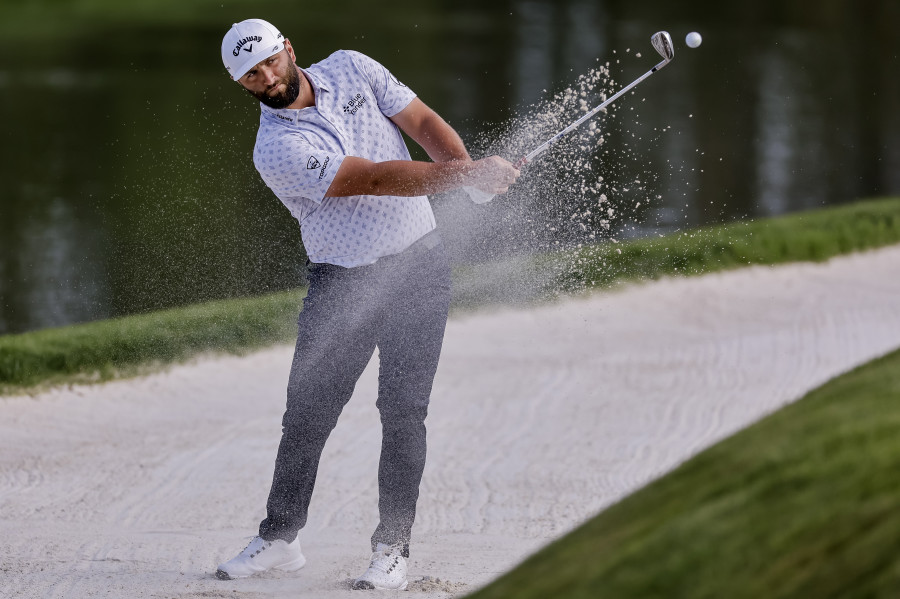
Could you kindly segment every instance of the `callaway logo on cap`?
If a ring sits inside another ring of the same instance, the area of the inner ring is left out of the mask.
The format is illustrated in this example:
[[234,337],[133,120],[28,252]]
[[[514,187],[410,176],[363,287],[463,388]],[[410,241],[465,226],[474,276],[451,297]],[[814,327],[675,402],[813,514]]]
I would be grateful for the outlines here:
[[284,47],[284,39],[282,35],[272,24],[260,19],[248,19],[233,25],[223,38],[221,52],[224,65],[233,79],[238,80],[249,70],[260,62],[281,51]]

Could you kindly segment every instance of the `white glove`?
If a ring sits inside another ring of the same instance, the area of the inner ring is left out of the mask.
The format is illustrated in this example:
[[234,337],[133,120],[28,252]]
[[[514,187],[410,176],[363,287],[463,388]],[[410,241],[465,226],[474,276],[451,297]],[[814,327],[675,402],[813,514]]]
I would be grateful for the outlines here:
[[469,196],[472,201],[477,204],[483,204],[492,200],[496,195],[482,191],[476,187],[466,186],[462,188]]

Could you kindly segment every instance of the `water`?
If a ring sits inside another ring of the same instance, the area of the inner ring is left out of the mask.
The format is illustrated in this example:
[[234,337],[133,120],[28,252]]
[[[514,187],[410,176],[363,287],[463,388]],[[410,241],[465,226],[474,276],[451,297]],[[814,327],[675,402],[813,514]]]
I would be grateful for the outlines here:
[[[553,129],[537,116],[562,106],[554,98],[607,60],[616,87],[630,82],[660,60],[648,42],[652,32],[666,28],[676,41],[676,60],[617,102],[615,112],[598,120],[599,134],[583,131],[528,170],[518,191],[481,208],[451,194],[434,198],[435,210],[459,261],[474,261],[599,238],[640,236],[703,224],[772,215],[900,192],[900,64],[891,25],[900,21],[900,3],[894,1],[805,3],[768,1],[738,4],[645,2],[640,5],[593,1],[427,2],[395,2],[389,12],[369,2],[345,1],[337,15],[326,4],[293,11],[275,10],[275,2],[178,4],[166,2],[105,10],[97,0],[73,9],[41,12],[42,3],[0,8],[0,29],[7,39],[39,39],[39,44],[10,44],[0,66],[0,116],[4,122],[0,181],[0,335],[219,298],[254,294],[297,286],[305,263],[297,224],[259,180],[250,160],[259,108],[224,75],[217,49],[229,23],[252,15],[272,19],[293,42],[303,66],[338,48],[355,48],[380,60],[459,130],[474,149],[526,150],[525,137]],[[601,192],[616,213],[607,230],[598,205]],[[703,45],[693,51],[684,45],[684,34],[695,29],[703,35]]]

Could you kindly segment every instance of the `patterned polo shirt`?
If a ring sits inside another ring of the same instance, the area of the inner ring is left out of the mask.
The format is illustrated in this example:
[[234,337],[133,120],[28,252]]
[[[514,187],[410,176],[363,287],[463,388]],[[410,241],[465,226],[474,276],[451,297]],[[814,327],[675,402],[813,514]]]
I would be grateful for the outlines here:
[[410,155],[399,130],[389,118],[407,107],[416,95],[376,61],[358,52],[340,50],[303,71],[312,83],[316,105],[302,109],[273,109],[263,105],[254,154],[254,163],[263,180],[300,223],[303,242],[310,260],[350,267],[372,264],[380,257],[401,252],[437,226],[427,197],[364,196],[324,197],[345,157],[354,156],[378,162],[390,160],[410,160]]

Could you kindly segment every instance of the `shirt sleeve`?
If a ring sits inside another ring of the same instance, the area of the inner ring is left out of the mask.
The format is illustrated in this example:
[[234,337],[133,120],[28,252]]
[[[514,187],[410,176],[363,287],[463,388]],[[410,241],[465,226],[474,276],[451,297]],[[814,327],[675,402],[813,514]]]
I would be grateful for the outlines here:
[[299,196],[321,203],[339,168],[346,156],[337,152],[324,150],[309,141],[300,134],[290,133],[263,144],[257,143],[254,152],[254,163],[261,177],[268,187],[282,200]]
[[408,106],[416,96],[415,92],[401,82],[385,67],[373,59],[361,53],[354,51],[347,51],[351,61],[369,82],[375,96],[380,111],[387,117],[392,117]]

